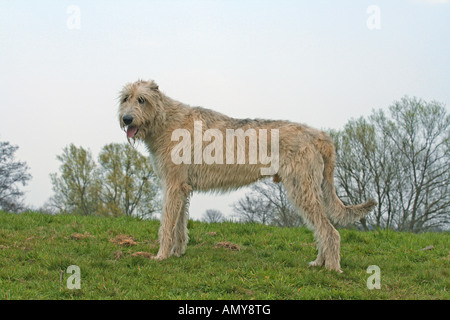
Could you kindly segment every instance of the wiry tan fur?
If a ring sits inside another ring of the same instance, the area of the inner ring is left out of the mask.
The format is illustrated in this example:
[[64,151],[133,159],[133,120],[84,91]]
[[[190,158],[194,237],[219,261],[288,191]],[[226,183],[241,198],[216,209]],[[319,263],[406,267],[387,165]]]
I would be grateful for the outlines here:
[[[159,260],[166,259],[172,255],[179,256],[185,253],[188,240],[187,224],[189,201],[193,191],[229,191],[252,183],[267,176],[262,176],[260,169],[269,165],[255,164],[174,164],[171,158],[171,151],[178,141],[171,141],[172,131],[182,128],[189,130],[193,138],[194,121],[202,121],[203,130],[214,128],[220,130],[225,138],[225,130],[241,128],[245,131],[249,128],[272,130],[279,129],[279,169],[273,180],[284,184],[290,200],[297,207],[305,222],[314,232],[318,247],[318,255],[316,260],[310,263],[311,266],[324,266],[331,270],[340,271],[340,235],[329,220],[341,224],[349,224],[365,216],[375,205],[375,201],[371,199],[365,203],[353,206],[345,206],[336,194],[334,184],[335,152],[333,142],[325,133],[307,126],[286,121],[277,121],[253,119],[235,119],[208,109],[197,107],[192,107],[174,100],[162,93],[154,81],[138,81],[125,85],[120,94],[119,118],[122,129],[127,127],[123,120],[124,116],[133,117],[132,123],[128,125],[140,129],[134,138],[144,141],[148,148],[156,172],[161,179],[164,193],[164,202],[159,233],[160,245],[159,251],[155,258]],[[270,141],[267,149],[270,150]]]

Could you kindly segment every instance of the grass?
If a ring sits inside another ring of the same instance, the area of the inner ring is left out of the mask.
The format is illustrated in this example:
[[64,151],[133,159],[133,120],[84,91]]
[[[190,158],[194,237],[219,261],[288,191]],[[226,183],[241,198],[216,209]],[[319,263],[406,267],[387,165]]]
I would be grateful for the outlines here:
[[[363,232],[352,230],[341,230],[341,266],[345,273],[339,274],[320,268],[308,268],[308,262],[315,259],[316,251],[312,233],[304,228],[282,228],[253,224],[222,223],[210,224],[194,221],[189,222],[190,242],[185,256],[157,262],[135,252],[149,252],[155,255],[158,249],[157,235],[159,221],[142,221],[129,217],[109,218],[93,216],[86,217],[69,215],[52,216],[34,213],[14,214],[0,212],[0,299],[247,299],[449,299],[450,235],[441,233],[415,234],[383,231]],[[381,289],[370,290],[365,286],[370,275],[366,271],[369,265],[378,265],[381,271]],[[65,272],[70,265],[76,265],[80,267],[81,289],[67,289],[67,283],[71,274]],[[131,236],[128,241],[114,242],[121,235]],[[431,244],[434,248],[430,250],[421,250]],[[234,243],[237,247],[225,245]]]

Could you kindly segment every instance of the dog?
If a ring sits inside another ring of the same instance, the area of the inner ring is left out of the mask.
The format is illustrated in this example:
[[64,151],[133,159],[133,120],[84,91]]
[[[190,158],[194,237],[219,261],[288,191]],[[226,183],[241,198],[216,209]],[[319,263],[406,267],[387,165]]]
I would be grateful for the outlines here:
[[164,260],[173,255],[178,257],[184,254],[188,241],[188,231],[187,227],[189,200],[194,191],[213,191],[224,192],[237,189],[269,176],[284,185],[289,199],[298,210],[307,226],[313,230],[318,250],[317,258],[309,266],[320,266],[340,272],[340,236],[332,223],[346,225],[362,218],[373,209],[376,203],[373,199],[359,205],[344,205],[337,195],[334,184],[335,150],[332,139],[325,133],[305,125],[282,120],[236,119],[206,108],[190,106],[172,99],[162,92],[153,80],[147,81],[140,80],[125,85],[119,95],[119,120],[121,128],[126,132],[128,140],[139,140],[144,142],[150,154],[154,170],[161,180],[164,197],[159,234],[160,247],[155,259]]

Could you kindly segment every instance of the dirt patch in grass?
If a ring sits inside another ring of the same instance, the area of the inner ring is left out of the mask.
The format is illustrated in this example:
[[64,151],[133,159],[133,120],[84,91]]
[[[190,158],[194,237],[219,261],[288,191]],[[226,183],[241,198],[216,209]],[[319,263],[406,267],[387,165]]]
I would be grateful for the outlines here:
[[154,256],[151,253],[147,252],[136,252],[131,254],[131,257],[144,257],[150,259]]
[[239,245],[231,243],[232,242],[228,242],[224,241],[226,242],[220,242],[216,243],[215,248],[223,248],[228,249],[234,251],[240,251],[241,247]]
[[123,256],[123,252],[119,250],[120,251],[115,251],[114,254],[114,259],[116,260],[120,260]]
[[109,240],[113,243],[122,246],[133,246],[137,244],[137,243],[133,237],[128,235],[121,234]]

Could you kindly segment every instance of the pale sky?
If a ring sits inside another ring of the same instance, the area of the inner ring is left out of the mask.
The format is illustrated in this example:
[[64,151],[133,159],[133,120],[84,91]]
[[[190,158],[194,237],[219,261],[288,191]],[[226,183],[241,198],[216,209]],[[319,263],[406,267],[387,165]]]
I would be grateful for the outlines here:
[[[333,1],[252,1],[242,0],[212,1],[42,1],[0,0],[0,140],[20,146],[15,159],[27,162],[33,177],[26,189],[26,204],[39,207],[52,195],[49,173],[58,171],[59,163],[55,157],[70,143],[90,149],[95,157],[105,144],[127,140],[117,121],[117,94],[124,84],[139,79],[153,79],[166,94],[175,99],[191,105],[207,107],[237,118],[266,118],[291,120],[323,129],[340,129],[349,119],[369,115],[372,109],[386,108],[394,101],[405,95],[440,101],[450,106],[450,2],[445,0]],[[191,202],[191,217],[199,219],[207,208],[218,209],[227,215],[231,214],[230,204],[242,196],[244,191],[218,196],[195,194]]]

